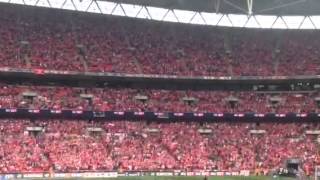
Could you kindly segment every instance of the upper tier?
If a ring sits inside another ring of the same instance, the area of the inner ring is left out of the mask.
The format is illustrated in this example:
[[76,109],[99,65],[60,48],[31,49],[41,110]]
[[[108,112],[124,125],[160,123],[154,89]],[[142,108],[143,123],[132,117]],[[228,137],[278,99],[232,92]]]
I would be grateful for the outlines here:
[[314,113],[319,113],[320,102],[318,92],[297,92],[261,93],[253,91],[190,91],[168,90],[127,89],[123,88],[78,88],[64,87],[42,86],[20,86],[0,84],[0,108],[17,108],[40,109],[53,109],[59,110],[63,109],[80,110],[109,111],[132,111],[137,112],[141,111],[162,112],[200,112],[229,113]]
[[133,74],[156,74],[194,76],[242,76],[246,75],[255,76],[288,75],[313,75],[320,74],[320,61],[318,60],[319,32],[309,31],[305,32],[260,30],[245,30],[239,29],[235,30],[215,29],[206,27],[153,22],[119,18],[80,14],[72,15],[67,12],[57,11],[21,9],[0,7],[0,67],[33,68],[78,71],[107,72],[119,72]]

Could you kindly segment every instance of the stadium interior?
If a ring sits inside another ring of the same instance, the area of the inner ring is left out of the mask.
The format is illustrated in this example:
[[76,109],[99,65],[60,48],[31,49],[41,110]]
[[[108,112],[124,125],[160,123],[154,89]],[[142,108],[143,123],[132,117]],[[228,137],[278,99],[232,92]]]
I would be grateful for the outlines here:
[[[95,2],[101,13],[99,5],[102,1],[93,0],[88,8],[76,9],[51,7],[50,0],[45,8],[42,0],[30,7],[31,0],[22,1],[14,0],[10,1],[0,0],[0,179],[68,179],[87,178],[136,179],[220,179],[224,180],[247,179],[319,179],[320,173],[320,38],[318,12],[319,2],[314,0],[296,1],[277,0],[256,2],[252,0],[241,1],[225,0],[206,0],[201,3],[188,0],[157,1],[135,0],[107,1],[116,4],[115,9],[122,3],[142,7],[135,18],[123,9],[124,15],[99,13],[89,7]],[[218,14],[245,14],[249,21],[253,16],[258,23],[260,15],[277,16],[273,24],[283,21],[285,28],[272,25],[268,28],[248,28],[247,23],[241,27],[230,18],[230,28],[220,23],[224,16],[213,27],[194,20],[197,15],[207,24],[204,11]],[[189,21],[172,21],[166,17],[169,12],[180,12],[174,9],[197,12]],[[139,13],[151,7],[170,9],[161,20],[154,20],[151,13],[145,18],[138,17]],[[291,29],[287,16],[301,16],[300,24]],[[307,21],[314,27],[308,30]],[[74,0],[73,5],[82,1]]]

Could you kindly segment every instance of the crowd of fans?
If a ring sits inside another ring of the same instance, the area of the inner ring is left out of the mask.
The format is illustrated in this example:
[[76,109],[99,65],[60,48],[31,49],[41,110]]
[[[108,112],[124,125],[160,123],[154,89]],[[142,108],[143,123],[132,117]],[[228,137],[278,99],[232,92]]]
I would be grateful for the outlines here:
[[[0,67],[60,70],[70,71],[113,72],[136,74],[152,74],[190,76],[233,76],[308,75],[320,74],[319,53],[317,49],[319,42],[316,38],[320,37],[318,32],[290,32],[276,33],[272,31],[265,32],[258,30],[238,31],[212,30],[211,28],[115,18],[76,14],[45,10],[34,11],[22,8],[19,12],[15,9],[0,7]],[[319,130],[319,124],[237,123],[160,123],[120,121],[41,120],[9,119],[0,119],[0,173],[25,172],[40,172],[52,170],[59,172],[81,171],[140,170],[223,170],[232,171],[261,169],[264,173],[281,166],[289,158],[299,158],[305,171],[311,173],[315,165],[320,163],[317,135],[307,135],[305,130]],[[300,113],[319,112],[320,101],[318,92],[276,92],[238,91],[194,91],[115,88],[88,88],[10,85],[0,84],[0,108],[61,109],[105,111],[199,112],[236,113],[254,112],[259,113]]]
[[201,91],[163,90],[139,89],[117,88],[88,88],[45,86],[31,86],[11,85],[1,84],[0,93],[0,108],[18,108],[62,110],[63,109],[82,110],[105,111],[132,111],[137,112],[141,111],[164,112],[201,112],[230,113],[308,113],[319,113],[319,101],[318,92],[266,92],[244,91]]
[[2,25],[0,29],[0,66],[7,67],[77,71],[108,72],[115,72],[135,74],[153,74],[191,76],[240,76],[247,75],[256,76],[279,75],[314,75],[320,72],[318,45],[317,37],[319,37],[318,32],[281,32],[254,30],[239,31],[235,30],[226,31],[219,29],[215,30],[205,27],[153,22],[128,19],[112,18],[90,15],[78,15],[46,10],[40,10],[34,11],[22,8],[18,13],[16,8],[3,8],[0,12],[0,21]]
[[317,134],[307,135],[306,130],[318,130],[320,124],[304,124],[294,123],[290,124],[268,123],[263,124],[247,123],[173,123],[140,122],[128,121],[103,121],[49,120],[1,119],[0,124],[0,173],[19,172],[40,172],[52,170],[56,172],[88,171],[107,171],[116,170],[121,171],[160,170],[209,170],[232,171],[249,170],[253,173],[257,168],[266,173],[275,168],[283,167],[286,161],[291,158],[299,158],[306,172],[312,172],[314,166],[318,164],[320,160],[318,148]]

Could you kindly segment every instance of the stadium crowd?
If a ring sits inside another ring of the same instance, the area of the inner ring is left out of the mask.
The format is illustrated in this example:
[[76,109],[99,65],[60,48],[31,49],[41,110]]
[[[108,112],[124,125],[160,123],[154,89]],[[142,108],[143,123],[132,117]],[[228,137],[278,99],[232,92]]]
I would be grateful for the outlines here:
[[312,173],[314,164],[319,164],[320,159],[318,150],[319,146],[317,139],[318,135],[310,135],[305,132],[309,130],[318,130],[320,124],[278,123],[264,123],[260,124],[250,123],[196,123],[192,122],[166,123],[126,121],[107,121],[51,120],[1,119],[0,124],[0,173],[25,172],[42,172],[52,169],[56,172],[91,171],[106,171],[117,170],[121,171],[160,170],[222,170],[230,171],[249,170],[253,173],[257,168],[268,174],[272,169],[282,167],[287,159],[299,157],[306,172]]
[[108,111],[132,111],[136,112],[140,111],[165,112],[201,112],[230,113],[248,113],[252,112],[257,113],[304,113],[319,112],[319,107],[318,92],[281,92],[277,93],[267,92],[243,91],[219,91],[163,90],[116,88],[91,88],[69,87],[43,86],[26,86],[1,84],[0,93],[0,108],[7,108],[49,109],[58,110],[66,109],[79,110]]
[[[0,67],[42,70],[44,69],[70,71],[111,72],[137,74],[153,74],[187,76],[258,76],[281,75],[311,75],[320,74],[318,44],[319,32],[286,32],[282,34],[254,30],[230,32],[224,30],[173,24],[84,15],[44,10],[34,11],[22,8],[19,12],[15,9],[0,7]],[[293,123],[198,123],[191,122],[167,123],[124,121],[94,121],[51,119],[0,119],[0,173],[53,171],[58,172],[87,171],[188,170],[219,170],[234,171],[259,169],[265,173],[281,166],[289,158],[299,157],[307,174],[312,173],[315,165],[320,163],[318,135],[307,134],[306,130],[319,131],[319,124]],[[318,92],[269,92],[247,91],[212,91],[170,90],[114,88],[86,88],[0,84],[0,108],[61,109],[105,111],[199,112],[270,113],[300,113],[319,112],[320,101]]]
[[281,75],[312,75],[319,74],[320,70],[318,46],[318,42],[315,38],[319,37],[318,32],[284,32],[280,35],[276,32],[270,31],[266,33],[260,30],[234,31],[229,32],[219,29],[214,30],[206,27],[198,27],[166,23],[161,23],[128,19],[101,17],[101,16],[73,14],[37,10],[36,12],[26,9],[17,12],[16,9],[1,8],[0,21],[2,25],[0,29],[0,67],[6,67],[73,71],[110,72],[137,74],[152,74],[190,76],[241,76],[245,75],[254,76]]

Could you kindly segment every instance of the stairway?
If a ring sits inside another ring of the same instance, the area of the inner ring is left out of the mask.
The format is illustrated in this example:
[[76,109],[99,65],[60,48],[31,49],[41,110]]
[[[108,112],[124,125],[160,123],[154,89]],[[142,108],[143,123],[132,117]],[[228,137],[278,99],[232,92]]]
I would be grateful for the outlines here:
[[225,53],[224,56],[225,56],[224,60],[228,62],[226,62],[228,66],[227,72],[228,70],[228,75],[233,76],[233,68],[232,63],[233,59],[232,55],[231,38],[232,38],[229,32],[227,30],[224,34],[224,49]]
[[77,33],[77,28],[74,22],[74,17],[71,15],[68,20],[70,25],[74,41],[75,46],[77,49],[77,54],[75,58],[77,60],[79,60],[82,65],[84,72],[88,72],[88,64],[87,60],[86,55],[87,54],[85,45],[83,45],[80,39],[81,39]]
[[274,71],[273,73],[274,75],[278,75],[279,71],[278,73],[278,68],[280,63],[279,54],[281,53],[281,49],[282,37],[281,33],[279,33],[274,37],[276,37],[275,41],[275,45],[273,50],[272,53],[273,70]]
[[16,40],[19,41],[16,43],[19,43],[19,56],[18,54],[19,59],[18,59],[21,63],[21,64],[25,65],[26,68],[30,69],[32,68],[31,55],[31,46],[29,41],[28,40],[28,36],[26,28],[29,28],[23,25],[22,25],[21,21],[21,17],[19,16],[16,20],[16,24],[18,24],[18,36]]
[[86,57],[84,55],[78,54],[78,57],[80,58],[78,58],[82,64],[84,68],[84,71],[87,72],[88,72],[88,66]]
[[136,73],[140,74],[143,74],[143,71],[141,65],[137,59],[135,58],[132,59],[132,60],[136,67],[138,72]]
[[23,57],[24,59],[24,63],[25,63],[27,68],[30,69],[31,67],[31,60],[29,56],[25,54]]

